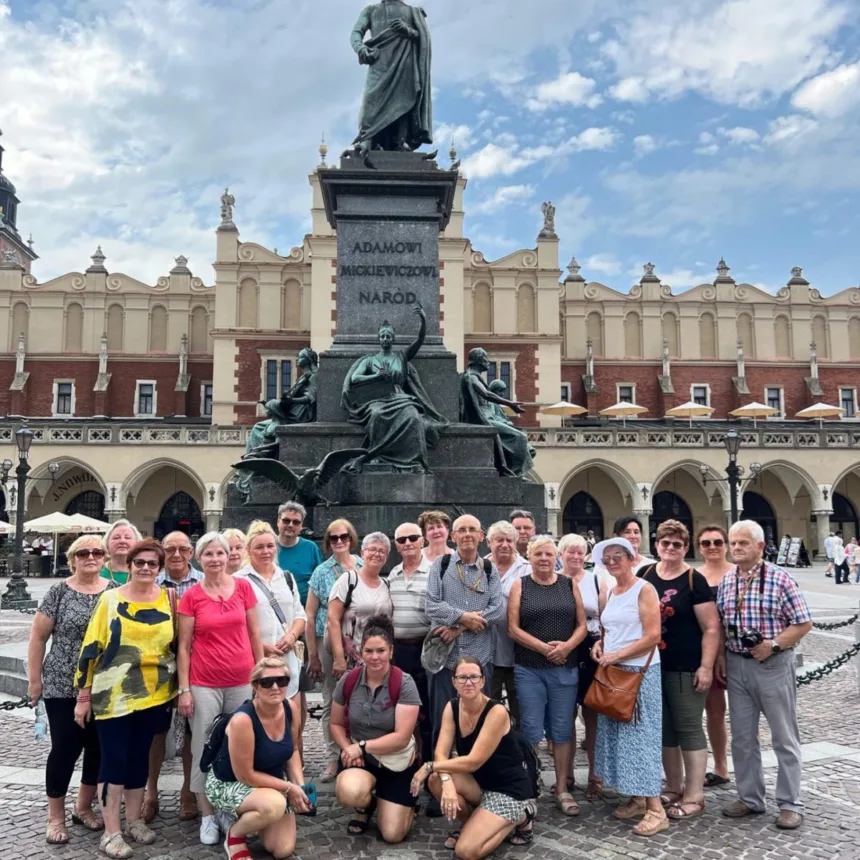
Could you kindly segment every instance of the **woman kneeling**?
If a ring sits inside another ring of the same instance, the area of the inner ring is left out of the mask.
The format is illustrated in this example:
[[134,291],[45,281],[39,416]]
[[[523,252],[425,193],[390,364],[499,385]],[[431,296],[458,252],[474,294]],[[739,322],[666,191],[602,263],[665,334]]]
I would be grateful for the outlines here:
[[294,852],[296,840],[296,814],[308,811],[309,803],[301,787],[304,781],[298,746],[300,715],[296,702],[284,698],[290,678],[286,664],[278,657],[265,657],[258,662],[251,675],[253,698],[239,707],[229,721],[221,748],[206,779],[206,796],[216,811],[238,818],[227,832],[226,846],[229,856],[235,860],[251,860],[245,838],[256,831],[267,850],[276,858],[285,858]]
[[[535,810],[532,783],[524,762],[523,748],[513,731],[506,708],[483,694],[484,677],[480,661],[464,655],[456,663],[453,674],[454,687],[459,696],[446,705],[435,753],[435,761],[420,768],[412,783],[412,792],[417,796],[423,782],[429,778],[429,789],[439,800],[444,815],[450,820],[458,819],[462,829],[452,832],[446,844],[462,860],[479,860],[492,852],[507,838],[514,844],[523,845],[531,842]],[[450,758],[452,749],[456,749],[457,758]]]
[[334,691],[331,719],[331,736],[341,751],[336,787],[337,800],[343,806],[356,808],[357,817],[348,824],[349,834],[356,835],[365,833],[378,803],[377,825],[383,839],[389,843],[401,843],[409,833],[415,817],[416,802],[410,791],[412,779],[418,768],[414,735],[419,713],[420,695],[412,677],[392,665],[393,628],[387,616],[375,616],[368,620],[362,637],[361,656],[364,664],[343,675]]

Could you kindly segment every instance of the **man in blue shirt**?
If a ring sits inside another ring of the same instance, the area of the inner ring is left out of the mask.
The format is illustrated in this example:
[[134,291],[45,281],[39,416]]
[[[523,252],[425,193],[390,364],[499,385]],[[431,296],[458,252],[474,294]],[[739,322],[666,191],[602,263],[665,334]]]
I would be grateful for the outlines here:
[[300,537],[301,532],[306,515],[306,509],[301,505],[293,500],[280,505],[277,522],[279,536],[278,565],[281,569],[290,571],[296,582],[302,604],[306,605],[310,578],[315,568],[323,562],[322,556],[318,547],[313,541]]

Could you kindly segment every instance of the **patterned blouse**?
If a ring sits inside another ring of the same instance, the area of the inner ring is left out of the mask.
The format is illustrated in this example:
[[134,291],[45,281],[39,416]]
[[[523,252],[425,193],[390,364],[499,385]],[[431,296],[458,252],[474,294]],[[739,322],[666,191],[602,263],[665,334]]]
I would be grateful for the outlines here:
[[[314,592],[320,604],[315,617],[315,631],[318,638],[323,638],[326,630],[329,596],[332,588],[339,578],[345,571],[332,555],[315,569],[310,579],[309,588]],[[363,560],[359,557],[355,557],[357,561],[356,570],[363,568]]]

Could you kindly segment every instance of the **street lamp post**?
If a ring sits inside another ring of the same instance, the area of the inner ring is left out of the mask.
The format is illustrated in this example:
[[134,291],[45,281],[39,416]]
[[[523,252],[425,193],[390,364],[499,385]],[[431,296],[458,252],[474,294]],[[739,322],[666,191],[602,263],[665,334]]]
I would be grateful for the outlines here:
[[23,553],[26,483],[30,467],[28,457],[34,434],[24,423],[15,434],[18,453],[18,465],[16,469],[17,487],[17,506],[15,540],[16,541],[12,575],[5,592],[0,599],[0,609],[13,609],[36,608],[37,602],[28,594],[23,567]]
[[737,493],[740,475],[740,469],[737,464],[737,458],[741,443],[741,436],[733,430],[726,433],[723,441],[729,457],[729,463],[726,469],[730,498],[730,513],[732,525],[738,521],[738,508]]

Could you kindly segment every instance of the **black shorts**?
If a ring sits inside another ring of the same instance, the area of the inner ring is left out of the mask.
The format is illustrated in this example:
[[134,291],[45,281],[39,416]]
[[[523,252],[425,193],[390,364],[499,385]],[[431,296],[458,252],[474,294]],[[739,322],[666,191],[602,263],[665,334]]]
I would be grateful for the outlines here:
[[[374,759],[367,757],[362,768],[353,768],[368,771],[376,780],[374,794],[377,799],[387,801],[394,804],[411,808],[417,805],[418,800],[411,792],[411,782],[420,765],[415,763],[401,772],[391,771],[379,765]],[[343,765],[342,761],[338,762],[338,774],[347,769]]]
[[601,638],[588,633],[580,646],[580,657],[577,696],[577,705],[584,706],[585,697],[596,673],[597,665],[591,656],[591,649],[596,642],[600,641]]

